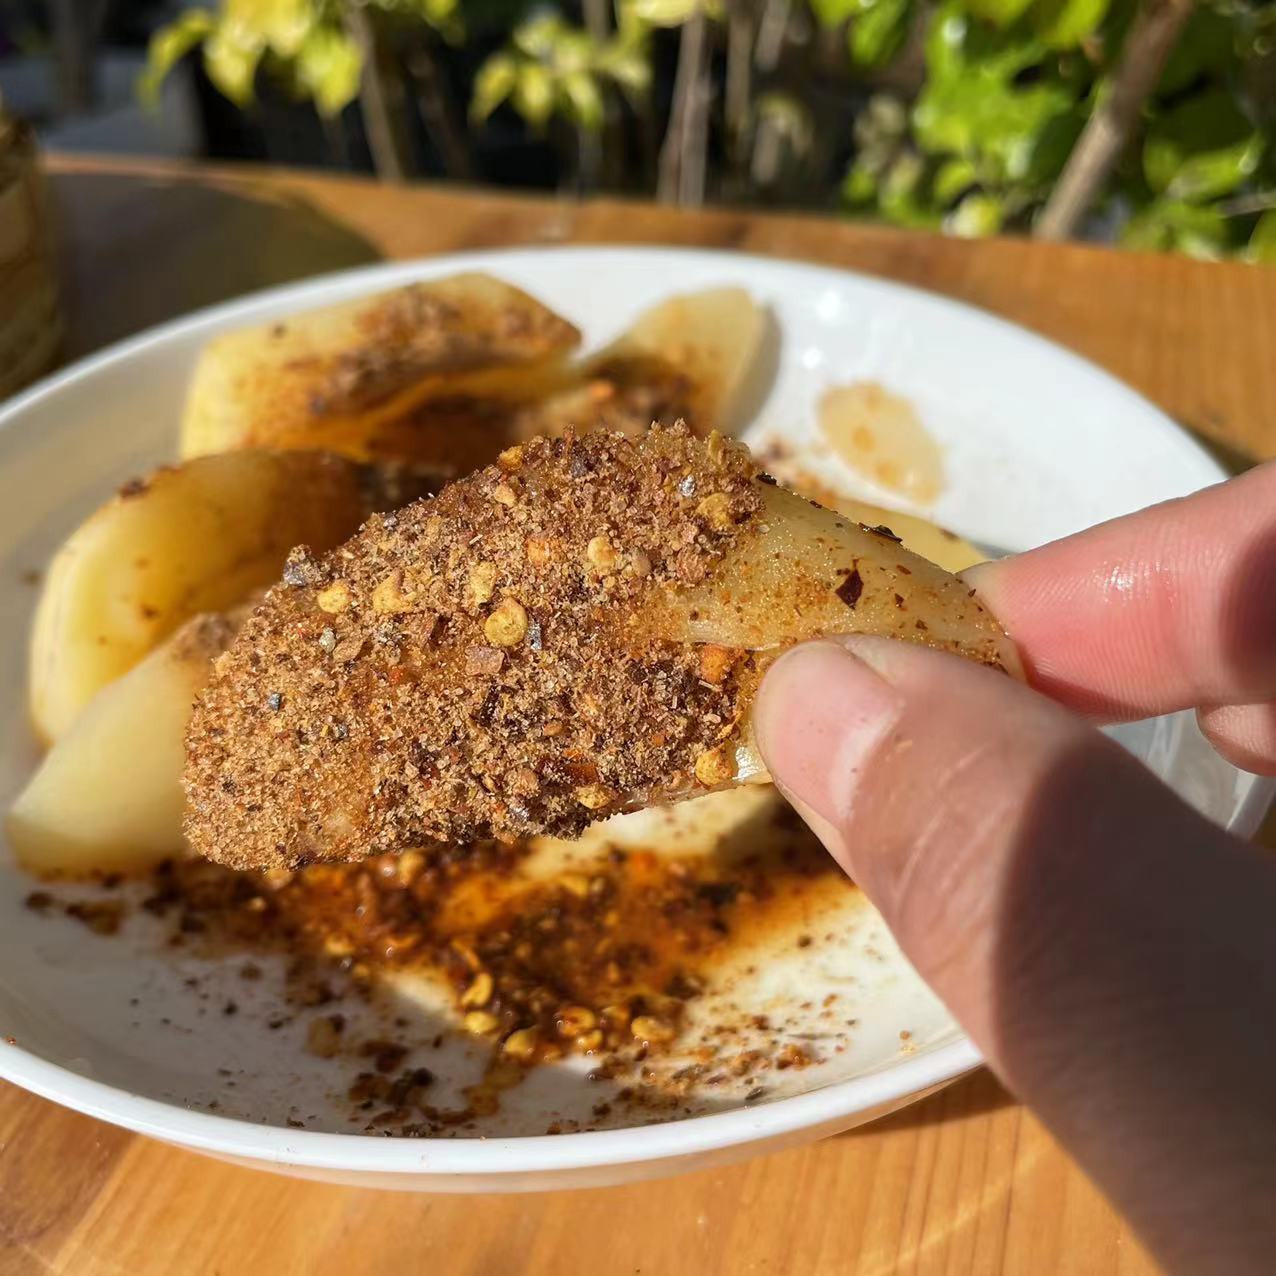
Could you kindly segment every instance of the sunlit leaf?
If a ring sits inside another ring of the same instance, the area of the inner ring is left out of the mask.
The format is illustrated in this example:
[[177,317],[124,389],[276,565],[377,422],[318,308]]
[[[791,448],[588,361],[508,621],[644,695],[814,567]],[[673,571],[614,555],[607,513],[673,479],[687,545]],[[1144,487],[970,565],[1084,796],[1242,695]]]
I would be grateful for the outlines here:
[[282,58],[291,58],[297,54],[317,20],[316,5],[310,0],[223,0],[221,28],[238,28],[232,39],[245,47],[259,40]]
[[1248,261],[1276,266],[1276,210],[1269,210],[1260,217],[1249,239],[1245,255]]
[[629,8],[634,17],[652,26],[663,27],[676,27],[684,24],[702,8],[701,0],[630,0]]
[[225,97],[242,107],[252,100],[256,70],[264,50],[263,43],[251,41],[250,33],[223,23],[205,41],[203,47],[204,66],[211,81]]
[[875,172],[856,164],[849,169],[841,187],[841,194],[845,202],[854,205],[862,205],[872,203],[877,196],[878,184]]
[[1170,247],[1171,231],[1156,209],[1148,209],[1133,216],[1121,232],[1121,245],[1126,248],[1141,251],[1162,251]]
[[1152,251],[1176,249],[1200,258],[1213,259],[1223,256],[1228,246],[1229,234],[1227,219],[1217,208],[1199,206],[1177,200],[1158,200],[1132,218],[1122,233],[1122,244],[1127,247]]
[[942,162],[933,179],[932,188],[936,201],[942,205],[947,205],[976,181],[976,168],[968,159],[954,158]]
[[336,27],[322,27],[312,30],[296,57],[296,71],[301,85],[309,91],[320,114],[326,116],[336,115],[356,97],[359,90],[363,56],[352,40]]
[[1217,89],[1189,98],[1153,122],[1143,146],[1143,172],[1151,189],[1172,199],[1202,202],[1237,190],[1255,171],[1263,153],[1263,140],[1227,90]]
[[571,116],[580,127],[590,131],[596,131],[601,127],[604,115],[604,108],[602,96],[592,75],[583,71],[574,71],[565,75],[561,82],[562,91],[570,109]]
[[1000,27],[1008,26],[1022,16],[1033,0],[966,0],[966,8],[976,17]]
[[849,33],[849,45],[852,58],[859,66],[873,67],[884,65],[897,54],[907,37],[913,18],[912,0],[872,0],[853,21]]
[[612,41],[601,51],[596,60],[597,69],[609,77],[622,88],[633,95],[647,92],[651,83],[651,66],[645,48],[634,48],[627,42]]
[[458,16],[459,0],[415,0],[418,12],[431,26],[442,29],[448,28]]
[[991,166],[1000,178],[1023,180],[1031,168],[1036,138],[1049,123],[1072,109],[1072,95],[1058,84],[1043,83],[1018,90],[993,77],[976,73],[926,85],[913,111],[914,133],[925,150],[933,154],[965,156]]
[[860,13],[862,7],[861,0],[810,0],[811,9],[818,22],[826,28],[835,28]]
[[1098,28],[1107,14],[1110,0],[1036,0],[1029,13],[1038,37],[1047,45],[1056,49],[1067,49],[1075,47]]
[[518,65],[510,53],[498,52],[486,59],[479,69],[475,77],[470,106],[471,117],[479,122],[487,119],[495,109],[512,94],[518,79]]
[[888,219],[898,225],[915,229],[940,229],[942,224],[940,213],[924,202],[920,195],[921,180],[924,174],[924,164],[918,156],[906,154],[893,164],[879,190],[879,206]]
[[158,103],[159,93],[163,81],[177,63],[192,49],[202,42],[214,30],[215,21],[211,12],[203,9],[192,9],[184,12],[175,20],[156,31],[149,42],[146,69],[137,81],[137,92],[143,104],[153,109]]
[[551,52],[554,69],[562,75],[588,69],[594,64],[598,49],[592,38],[582,29],[565,27],[559,34],[552,47]]
[[520,24],[515,30],[512,37],[515,47],[529,57],[544,60],[549,58],[565,27],[563,20],[559,15],[551,13],[543,13]]
[[999,200],[987,194],[973,193],[966,196],[952,213],[944,221],[944,228],[957,236],[971,238],[989,236],[1000,230],[1004,221],[1004,208]]
[[758,119],[766,121],[796,154],[803,154],[808,150],[813,139],[814,124],[810,111],[805,104],[791,94],[777,91],[762,94],[756,101],[755,108]]
[[515,108],[524,119],[535,128],[543,127],[553,112],[555,94],[553,78],[547,69],[535,62],[527,62],[518,68],[516,81],[512,91],[512,101]]

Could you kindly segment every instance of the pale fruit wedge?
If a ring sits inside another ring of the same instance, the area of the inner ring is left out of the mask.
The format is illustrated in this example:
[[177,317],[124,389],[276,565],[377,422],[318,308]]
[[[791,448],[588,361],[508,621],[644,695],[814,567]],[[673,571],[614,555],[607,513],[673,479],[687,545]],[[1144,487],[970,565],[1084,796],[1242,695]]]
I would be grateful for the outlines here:
[[30,702],[34,726],[47,743],[59,738],[97,691],[132,667],[185,620],[200,612],[224,610],[278,577],[290,548],[300,544],[327,550],[351,535],[371,512],[407,502],[433,487],[430,478],[398,469],[377,470],[322,453],[275,453],[255,450],[204,458],[161,469],[128,485],[71,534],[51,563],[36,614],[30,648]]
[[[766,312],[744,289],[725,287],[673,296],[640,315],[630,328],[600,352],[573,364],[566,359],[577,333],[524,294],[485,276],[463,276],[418,286],[432,295],[454,289],[462,300],[429,313],[437,329],[427,334],[448,356],[464,351],[467,363],[425,369],[409,386],[390,392],[388,378],[403,376],[404,354],[395,343],[358,352],[367,337],[366,315],[396,303],[397,293],[293,317],[278,335],[270,328],[230,334],[211,343],[202,356],[190,391],[182,441],[185,456],[255,446],[296,449],[323,448],[362,460],[394,460],[438,468],[456,477],[491,462],[503,448],[539,435],[613,428],[637,435],[652,423],[685,419],[700,434],[733,427],[749,410],[756,381],[766,379],[767,360],[760,358],[769,325]],[[474,321],[475,297],[490,294],[489,315],[500,315],[503,300],[509,319],[483,327]],[[342,395],[324,388],[333,378],[351,381]],[[523,348],[510,339],[526,332],[540,338]],[[365,364],[376,372],[352,378],[352,370]]]
[[[484,274],[468,273],[411,285],[223,335],[205,347],[190,386],[182,427],[181,454],[187,457],[248,447],[327,449],[360,458],[388,454],[374,442],[382,424],[400,419],[425,398],[461,395],[481,400],[495,395],[527,397],[561,376],[561,365],[580,339],[577,329],[520,289]],[[420,459],[410,450],[402,459]]]
[[503,454],[502,462],[364,529],[330,557],[300,564],[291,584],[274,588],[223,657],[191,720],[187,753],[188,837],[197,851],[240,867],[357,857],[429,843],[572,833],[609,814],[763,777],[748,723],[761,674],[780,649],[820,634],[862,632],[922,643],[1008,672],[1018,671],[1013,646],[963,582],[904,548],[890,532],[863,526],[766,482],[744,447],[714,435],[702,442],[683,427],[652,430],[637,441],[615,433],[532,442]]
[[201,615],[186,624],[132,670],[100,691],[46,756],[10,810],[5,826],[9,842],[24,868],[49,875],[142,868],[182,849],[182,741],[192,702],[208,678],[213,658],[224,649],[236,628],[233,619]]
[[670,297],[642,314],[622,336],[586,363],[587,376],[614,381],[621,393],[641,385],[644,378],[659,379],[659,365],[664,365],[664,375],[681,379],[681,403],[668,405],[654,417],[669,425],[682,416],[696,433],[707,435],[713,428],[728,433],[738,425],[744,398],[765,341],[768,324],[767,312],[743,287],[720,287]]

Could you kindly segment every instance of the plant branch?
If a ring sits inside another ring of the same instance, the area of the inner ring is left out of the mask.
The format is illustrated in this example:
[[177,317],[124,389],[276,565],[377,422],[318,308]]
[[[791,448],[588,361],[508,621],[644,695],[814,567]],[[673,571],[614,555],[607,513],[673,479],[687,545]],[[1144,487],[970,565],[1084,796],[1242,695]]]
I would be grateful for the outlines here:
[[454,102],[443,71],[433,48],[423,43],[413,51],[408,63],[409,69],[418,91],[418,98],[426,128],[438,151],[444,171],[451,177],[461,179],[471,177],[471,159],[464,131],[458,120]]
[[65,116],[73,116],[89,111],[96,101],[95,57],[106,6],[102,3],[86,3],[82,0],[54,0],[50,7],[60,113]]
[[728,11],[724,109],[728,153],[733,168],[740,170],[747,160],[750,125],[752,82],[752,64],[754,33],[752,6],[745,0],[729,0]]
[[377,176],[382,180],[398,182],[404,181],[413,168],[405,124],[405,95],[402,74],[398,65],[386,50],[370,13],[357,4],[348,10],[346,21],[349,34],[362,53],[363,63],[360,102],[365,132]]
[[671,111],[659,160],[657,195],[665,203],[697,204],[703,201],[707,139],[708,89],[702,82],[706,77],[708,62],[708,20],[700,8],[682,25]]
[[591,39],[600,44],[608,39],[611,28],[611,9],[610,0],[583,0],[583,13],[586,29]]
[[791,0],[766,0],[759,20],[755,51],[756,66],[761,76],[769,76],[778,67],[790,16]]
[[1225,216],[1241,216],[1264,212],[1276,208],[1276,190],[1236,196],[1217,205],[1218,211]]
[[1154,89],[1166,61],[1193,6],[1193,0],[1146,0],[1127,34],[1121,57],[1106,94],[1095,108],[1070,155],[1062,173],[1034,227],[1035,238],[1060,241],[1075,234],[1135,134],[1145,102]]

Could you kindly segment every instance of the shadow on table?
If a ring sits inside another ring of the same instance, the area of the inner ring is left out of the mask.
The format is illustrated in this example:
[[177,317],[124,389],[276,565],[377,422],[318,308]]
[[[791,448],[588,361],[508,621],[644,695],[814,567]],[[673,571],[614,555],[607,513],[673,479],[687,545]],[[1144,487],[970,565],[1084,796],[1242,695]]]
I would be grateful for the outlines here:
[[49,178],[68,327],[66,358],[75,358],[145,328],[202,307],[270,286],[380,260],[374,244],[295,197],[253,197],[206,182],[151,180],[111,174],[54,173]]
[[876,1135],[891,1131],[915,1128],[989,1114],[1015,1105],[1016,1101],[986,1068],[982,1068],[928,1098],[880,1120],[856,1128],[834,1137],[853,1138],[864,1135]]

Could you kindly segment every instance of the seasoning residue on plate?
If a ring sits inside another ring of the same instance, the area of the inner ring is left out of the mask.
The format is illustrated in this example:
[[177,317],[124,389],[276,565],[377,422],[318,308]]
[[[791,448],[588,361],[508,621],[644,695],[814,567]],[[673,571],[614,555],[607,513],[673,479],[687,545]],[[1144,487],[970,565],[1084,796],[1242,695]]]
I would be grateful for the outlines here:
[[817,406],[817,421],[830,447],[846,465],[877,486],[923,505],[934,501],[944,490],[945,478],[942,451],[908,399],[892,393],[876,382],[859,381],[826,389]]
[[[781,949],[802,962],[834,938],[833,929],[856,893],[790,809],[771,792],[717,794],[707,801],[724,814],[722,835],[695,851],[679,847],[675,829],[661,832],[662,813],[651,813],[642,835],[597,831],[584,846],[545,839],[379,857],[362,863],[244,873],[195,859],[169,860],[139,884],[108,880],[106,900],[74,884],[50,884],[28,900],[38,912],[68,915],[102,935],[127,933],[132,912],[158,919],[162,945],[217,960],[228,973],[271,955],[285,960],[287,975],[266,1027],[295,1024],[310,1055],[333,1062],[333,1090],[355,1123],[367,1132],[419,1136],[467,1132],[499,1109],[502,1093],[531,1074],[536,1064],[565,1064],[598,1087],[598,1121],[643,1121],[673,1114],[698,1093],[755,1101],[769,1091],[768,1077],[818,1061],[841,1045],[849,1029],[837,998],[760,1003],[748,985]],[[459,1099],[436,1077],[440,1019],[411,1013],[399,983],[418,976],[432,980],[446,1017],[478,1054]],[[369,1029],[367,1011],[383,992],[394,1012]]]

